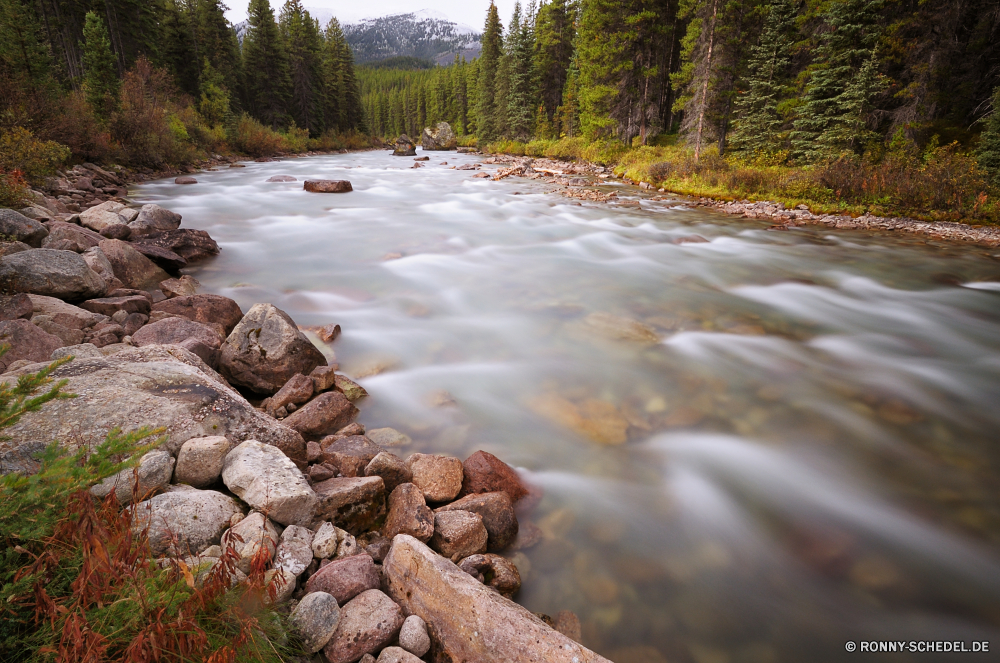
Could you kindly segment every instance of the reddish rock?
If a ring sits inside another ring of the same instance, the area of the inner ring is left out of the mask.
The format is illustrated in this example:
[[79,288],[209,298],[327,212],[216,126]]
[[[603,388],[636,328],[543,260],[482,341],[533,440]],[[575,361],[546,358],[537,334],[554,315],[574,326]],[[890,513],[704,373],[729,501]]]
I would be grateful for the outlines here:
[[581,624],[578,616],[570,610],[561,610],[554,617],[555,629],[567,637],[579,643],[582,637],[581,632]]
[[159,288],[167,298],[190,296],[196,294],[197,288],[201,285],[197,280],[188,275],[184,275],[176,279],[167,279],[159,284]]
[[313,380],[301,374],[295,374],[270,400],[268,411],[272,412],[280,407],[285,407],[291,404],[299,405],[306,402],[312,397],[314,388]]
[[412,472],[407,464],[400,458],[389,452],[381,451],[364,467],[364,476],[380,476],[384,481],[386,491],[390,493],[399,485],[412,482]]
[[138,251],[128,243],[114,239],[105,239],[100,242],[99,248],[104,253],[112,267],[114,275],[128,288],[141,289],[155,285],[170,277],[167,273]]
[[314,463],[319,462],[322,458],[322,449],[317,441],[308,441],[306,444],[306,458],[309,463]]
[[32,362],[48,362],[53,352],[57,349],[66,345],[60,338],[44,331],[27,320],[22,319],[0,321],[0,343],[10,346],[9,350],[0,358],[0,373],[5,372],[8,366],[19,360],[24,360]]
[[94,299],[82,302],[79,307],[91,312],[109,316],[113,315],[118,311],[122,310],[128,313],[139,313],[147,315],[151,312],[151,302],[145,297],[137,295],[128,295],[119,297],[109,297]]
[[198,356],[210,366],[215,367],[218,361],[219,350],[222,340],[214,329],[205,325],[182,318],[173,317],[144,326],[133,335],[133,343],[138,347],[149,345],[174,344],[181,346]]
[[348,424],[360,411],[341,393],[335,391],[321,394],[285,419],[284,424],[296,430],[304,436],[319,437],[330,434]]
[[357,458],[363,462],[362,468],[373,460],[383,450],[362,434],[351,434],[344,437],[338,436],[332,436],[324,439],[321,444],[325,453],[335,452]]
[[325,451],[323,455],[323,459],[324,463],[332,467],[337,468],[338,473],[342,476],[347,477],[356,477],[365,476],[364,470],[365,464],[363,459],[337,452]]
[[359,534],[369,529],[384,512],[385,501],[383,480],[379,477],[358,477],[354,478],[338,477],[315,484],[313,489],[319,499],[315,516],[316,520],[328,520],[352,534]]
[[463,463],[463,481],[460,495],[496,492],[499,491],[507,494],[514,505],[529,493],[517,473],[508,465],[495,456],[487,452],[480,450],[469,456]]
[[317,333],[321,340],[327,343],[331,343],[339,337],[341,333],[341,326],[338,324],[328,324],[319,329]]
[[350,182],[345,180],[307,180],[304,184],[304,190],[312,192],[325,193],[341,193],[354,191]]
[[148,321],[148,316],[140,313],[130,313],[122,323],[123,335],[126,336],[130,336],[134,334]]
[[175,297],[165,300],[153,305],[152,310],[178,315],[193,321],[212,326],[219,325],[224,336],[228,336],[244,316],[238,304],[233,300],[223,296],[207,294],[192,295]]
[[196,178],[188,176],[183,176],[175,178],[174,183],[180,185],[195,184],[198,182]]
[[486,553],[471,555],[461,560],[459,568],[486,585],[492,587],[505,596],[510,597],[518,591],[521,585],[521,578],[519,572],[514,564],[500,555]]
[[497,552],[505,549],[511,545],[517,536],[519,529],[517,518],[512,504],[507,494],[502,492],[495,492],[466,496],[445,506],[438,508],[436,512],[459,510],[468,511],[480,515],[489,536],[488,543],[488,551]]
[[488,534],[479,515],[470,512],[457,510],[438,513],[434,514],[434,532],[429,542],[430,547],[444,556],[456,562],[463,558],[486,551]]
[[316,367],[309,375],[313,382],[315,394],[326,391],[335,386],[336,370],[336,366],[324,365]]
[[308,473],[309,477],[313,483],[319,483],[327,480],[336,477],[338,473],[337,469],[325,463],[310,465]]
[[386,521],[382,531],[385,537],[391,540],[398,534],[403,533],[414,537],[423,542],[430,540],[434,533],[435,525],[434,514],[426,505],[423,494],[413,483],[403,483],[395,487],[391,493],[388,500]]
[[362,592],[380,587],[380,576],[372,558],[366,554],[361,554],[334,560],[322,568],[306,582],[306,593],[321,591],[333,595],[341,606]]
[[462,488],[463,474],[462,462],[457,458],[441,455],[415,453],[408,457],[406,461],[412,471],[414,484],[422,490],[426,499],[430,502],[446,502],[454,499]]
[[0,296],[0,320],[30,319],[33,312],[33,307],[31,297],[26,293],[20,293],[10,296]]
[[360,594],[341,608],[341,618],[336,631],[327,645],[323,648],[323,653],[329,663],[351,663],[360,659],[365,655],[382,649],[396,638],[404,620],[402,609],[387,596],[377,589],[372,589]]

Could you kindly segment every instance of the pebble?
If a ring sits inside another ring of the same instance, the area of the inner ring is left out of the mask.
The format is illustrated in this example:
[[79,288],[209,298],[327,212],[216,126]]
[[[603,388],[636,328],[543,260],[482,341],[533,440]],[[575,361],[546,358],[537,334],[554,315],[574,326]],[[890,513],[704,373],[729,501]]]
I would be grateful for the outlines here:
[[430,640],[425,621],[417,615],[411,615],[405,619],[399,633],[399,643],[402,648],[414,655],[418,657],[424,656],[430,648]]

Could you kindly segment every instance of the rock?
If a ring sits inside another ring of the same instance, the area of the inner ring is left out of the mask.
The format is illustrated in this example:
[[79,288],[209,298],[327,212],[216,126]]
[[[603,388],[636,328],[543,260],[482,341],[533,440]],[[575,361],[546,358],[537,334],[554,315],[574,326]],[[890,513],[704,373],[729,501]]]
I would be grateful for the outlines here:
[[503,492],[507,494],[512,504],[515,504],[529,493],[514,469],[492,454],[481,450],[469,456],[463,463],[463,483],[460,495],[464,495],[497,492]]
[[479,515],[470,512],[456,510],[434,514],[434,533],[429,542],[429,546],[444,556],[456,562],[465,557],[486,551],[488,534]]
[[18,294],[6,296],[0,294],[0,320],[30,319],[34,311],[32,300],[30,295],[26,293],[18,293]]
[[310,372],[309,376],[313,382],[313,392],[318,393],[329,390],[335,386],[336,370],[335,366],[322,365],[317,367]]
[[83,253],[89,249],[97,246],[105,238],[99,234],[77,225],[63,222],[49,222],[48,227],[48,235],[41,241],[41,247],[59,250],[69,250],[79,253]]
[[151,287],[168,278],[168,274],[128,243],[120,240],[106,239],[100,243],[99,248],[104,253],[112,267],[113,273],[126,287],[136,289],[144,289]]
[[557,612],[554,619],[555,623],[555,629],[567,637],[579,643],[582,637],[581,632],[581,624],[577,615],[571,611],[567,610]]
[[312,520],[317,504],[317,497],[296,465],[276,447],[253,440],[247,440],[229,452],[224,462],[222,478],[226,486],[246,503],[257,509],[267,512],[270,518],[284,525],[305,524]]
[[323,567],[308,579],[306,586],[306,592],[320,591],[328,593],[335,597],[339,604],[343,605],[362,592],[380,587],[380,576],[372,558],[366,554],[359,554],[335,560]]
[[[412,482],[412,472],[407,464],[400,458],[388,452],[380,451],[368,464],[364,470],[364,476],[378,476],[382,478],[385,485],[385,490],[390,493],[399,485]],[[423,497],[421,492],[421,501]]]
[[114,274],[113,267],[104,252],[97,245],[83,252],[82,256],[88,267],[100,276],[106,284],[108,294],[124,285]]
[[277,532],[270,520],[261,513],[255,511],[250,514],[231,527],[221,538],[221,546],[224,550],[233,549],[239,556],[236,565],[244,574],[250,574],[252,565],[255,557],[261,555],[269,562],[273,557],[277,546],[278,538]]
[[153,244],[141,243],[137,242],[131,244],[133,248],[143,255],[148,258],[161,268],[175,272],[187,265],[187,261],[182,257],[170,250]]
[[375,663],[422,663],[420,658],[400,647],[387,647],[381,651]]
[[107,289],[107,285],[103,279],[89,267],[84,259],[74,252],[48,249],[33,249],[4,256],[0,259],[0,291],[10,293],[25,292],[55,297],[60,299],[74,301],[103,296]]
[[315,484],[313,488],[319,500],[316,512],[317,519],[329,520],[351,533],[358,534],[369,529],[384,512],[384,485],[381,477],[337,477]]
[[308,437],[319,437],[333,433],[349,423],[358,414],[358,410],[343,394],[334,391],[321,394],[296,411],[284,421],[286,425]]
[[312,541],[311,546],[314,558],[321,560],[335,557],[338,549],[339,544],[346,532],[336,527],[331,522],[323,522],[321,526],[317,529]]
[[267,571],[264,575],[265,587],[269,587],[273,584],[276,590],[273,600],[268,596],[264,600],[265,604],[272,605],[277,605],[287,602],[292,596],[296,588],[297,580],[296,576],[286,569],[282,568],[275,568]]
[[61,347],[55,350],[50,357],[51,362],[66,356],[71,356],[76,359],[101,358],[105,356],[100,349],[89,343]]
[[[195,295],[200,284],[196,279],[188,275],[183,275],[176,279],[167,279],[159,284],[159,288],[167,298],[175,298]],[[238,318],[233,324],[233,327],[238,322]],[[239,317],[243,317],[241,312]],[[229,335],[227,330],[226,335]]]
[[127,314],[134,313],[149,314],[151,310],[151,304],[147,298],[139,295],[128,295],[120,297],[110,297],[88,300],[81,303],[79,308],[95,313],[111,317],[119,311],[123,311]]
[[[336,435],[338,436],[347,437],[365,435],[365,429],[364,425],[356,422],[354,422],[337,431]],[[372,449],[370,440],[365,440],[366,449]]]
[[477,554],[466,557],[459,562],[459,568],[478,580],[495,589],[504,596],[511,597],[518,591],[521,585],[520,573],[514,564],[501,555],[489,554]]
[[196,488],[204,488],[216,482],[221,474],[225,458],[232,446],[229,440],[221,435],[188,439],[180,448],[178,452],[174,476],[174,483],[186,484]]
[[274,563],[276,568],[283,568],[295,576],[301,575],[313,560],[312,544],[313,538],[313,532],[302,526],[290,525],[281,533],[281,539],[275,554]]
[[137,245],[151,245],[167,249],[171,251],[190,263],[216,255],[220,252],[219,246],[206,231],[191,229],[179,229],[170,231],[155,231],[133,239],[132,244]]
[[290,404],[294,404],[298,405],[306,402],[312,397],[314,389],[314,384],[312,379],[300,374],[296,374],[278,390],[276,394],[270,398],[270,402],[268,407],[268,411],[273,411]]
[[[140,426],[165,427],[167,439],[162,448],[174,454],[188,439],[222,434],[231,440],[256,439],[277,446],[292,458],[304,462],[304,442],[299,434],[256,410],[197,356],[177,346],[148,346],[140,348],[128,348],[101,359],[77,360],[51,374],[54,379],[68,378],[67,392],[78,394],[77,398],[50,402],[41,412],[29,412],[7,431],[18,444],[3,446],[0,459],[7,471],[33,472],[38,466],[33,458],[53,440],[77,440],[95,444],[101,442],[110,428],[118,426],[127,431]],[[5,379],[43,367],[38,364],[24,367]]]
[[513,506],[507,494],[502,492],[494,492],[474,495],[468,495],[445,506],[435,509],[437,513],[454,510],[462,510],[475,513],[481,517],[489,536],[487,549],[492,552],[497,552],[505,549],[512,544],[518,533],[518,523]]
[[[230,334],[223,345],[220,360],[220,372],[232,383],[262,394],[273,394],[293,376],[297,373],[308,374],[317,366],[326,363],[324,356],[299,330],[288,315],[270,304],[258,304],[252,307]],[[301,416],[299,422],[306,422]]]
[[546,394],[535,398],[529,405],[536,413],[556,424],[572,430],[581,435],[601,444],[618,445],[626,442],[629,422],[613,403],[598,399],[586,399],[578,405],[556,394]]
[[382,448],[393,448],[407,446],[413,442],[410,437],[394,429],[385,427],[368,431],[367,436],[376,444]]
[[131,336],[135,347],[141,347],[149,345],[178,345],[188,350],[198,356],[208,365],[215,368],[218,362],[219,349],[222,340],[214,329],[205,325],[182,318],[168,318],[161,321],[145,325]]
[[22,242],[32,247],[40,247],[43,241],[49,233],[48,229],[37,220],[31,219],[16,211],[11,209],[0,208],[0,235],[11,237],[16,241]]
[[81,344],[86,336],[83,331],[69,328],[54,322],[44,315],[34,315],[30,321],[40,329],[59,338],[64,346]]
[[426,505],[423,494],[413,483],[402,483],[393,490],[388,499],[386,521],[381,530],[387,539],[392,539],[398,534],[403,533],[414,537],[421,541],[425,542],[431,539],[435,532],[435,518],[433,512]]
[[345,456],[358,459],[362,469],[383,450],[363,435],[348,435],[344,437],[335,436],[322,440],[321,444],[325,458],[329,459],[332,453],[340,457]]
[[266,180],[266,182],[293,182],[298,180],[295,177],[286,175],[277,175],[271,177]]
[[401,134],[397,139],[395,143],[395,147],[393,152],[393,156],[401,156],[405,157],[410,156],[416,156],[416,150],[415,145],[411,139],[405,134]]
[[340,620],[340,610],[337,600],[331,595],[325,592],[318,591],[305,595],[289,616],[289,623],[300,636],[304,650],[311,654],[317,652],[325,646],[334,635]]
[[84,226],[94,231],[99,233],[105,228],[112,225],[119,225],[127,223],[119,214],[126,207],[122,203],[111,201],[107,201],[86,210],[80,213],[80,223]]
[[341,193],[354,191],[350,182],[345,180],[308,180],[304,182],[304,191],[322,193]]
[[31,249],[32,247],[22,242],[15,241],[13,242],[0,242],[0,257],[17,253]]
[[134,237],[147,235],[153,232],[176,230],[181,225],[182,216],[155,204],[147,204],[141,208],[135,218],[128,223],[131,232]]
[[421,147],[426,151],[430,151],[453,150],[457,148],[457,137],[451,127],[447,122],[439,122],[434,128],[428,127],[424,129],[421,138]]
[[175,178],[174,183],[180,185],[196,184],[198,182],[196,178],[188,176],[183,176]]
[[457,458],[441,455],[415,453],[409,456],[406,461],[413,474],[413,483],[422,490],[428,502],[446,502],[454,499],[462,488],[463,474],[462,462]]
[[104,227],[99,234],[106,239],[128,240],[132,236],[132,231],[130,227],[122,222],[117,224],[111,224]]
[[437,654],[435,660],[472,661],[481,663],[611,663],[552,629],[527,610],[482,584],[414,538],[401,534],[396,537],[383,565],[387,592],[410,614],[417,614],[427,623]]
[[353,402],[368,395],[367,391],[362,387],[345,376],[338,374],[335,377],[335,387],[336,391],[343,393],[349,401]]
[[56,298],[42,295],[31,294],[22,296],[29,298],[34,316],[43,315],[49,317],[51,321],[70,329],[82,330],[97,324],[108,319],[103,315],[93,312],[81,306],[75,306]]
[[154,304],[151,310],[181,316],[190,320],[211,326],[217,326],[224,336],[228,336],[244,316],[240,308],[234,300],[223,296],[208,294],[195,294],[184,296],[178,296]]
[[341,608],[341,618],[335,633],[323,650],[324,655],[329,663],[350,663],[356,661],[365,654],[381,650],[395,638],[404,620],[401,608],[378,589],[370,589],[360,594]]
[[652,345],[658,343],[660,339],[655,330],[638,321],[601,312],[588,315],[584,321],[588,328],[602,336],[615,340],[620,340]]
[[318,330],[317,334],[322,341],[326,343],[331,343],[339,337],[341,333],[341,326],[338,324],[328,324]]
[[[47,362],[56,349],[64,346],[64,342],[58,337],[44,331],[27,320],[21,319],[0,321],[0,343],[10,346],[9,350],[0,358],[0,373],[8,371],[10,366],[16,361],[41,362]],[[6,472],[11,469],[5,467]],[[41,370],[42,366],[37,369]]]
[[417,615],[411,615],[404,620],[399,635],[399,645],[408,652],[417,657],[422,657],[430,650],[430,640],[425,621]]
[[218,544],[224,530],[229,527],[232,516],[243,513],[240,505],[232,498],[215,491],[191,490],[165,492],[134,506],[135,521],[134,528],[139,529],[149,525],[149,544],[153,556],[197,554],[212,545]]
[[161,449],[155,449],[145,454],[141,459],[138,467],[124,470],[104,480],[90,489],[90,493],[99,499],[103,499],[114,492],[118,504],[125,505],[146,499],[166,488],[169,484],[174,470],[175,460],[168,452]]

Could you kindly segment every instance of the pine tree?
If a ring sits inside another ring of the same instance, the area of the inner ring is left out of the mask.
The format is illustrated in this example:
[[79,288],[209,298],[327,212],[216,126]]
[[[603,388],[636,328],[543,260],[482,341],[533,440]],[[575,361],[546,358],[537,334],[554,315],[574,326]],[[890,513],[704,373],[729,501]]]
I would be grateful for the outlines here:
[[557,110],[558,127],[555,131],[559,137],[574,137],[580,134],[580,118],[579,85],[580,73],[577,64],[577,57],[575,53],[571,60],[562,97],[562,103]]
[[535,81],[533,63],[534,39],[534,27],[532,23],[531,11],[522,16],[520,2],[516,2],[513,17],[509,27],[509,45],[505,54],[508,60],[507,121],[506,135],[516,140],[527,141],[532,135],[535,111]]
[[780,149],[782,119],[778,111],[778,102],[784,91],[790,59],[795,12],[788,0],[775,0],[769,5],[764,28],[759,40],[750,53],[746,83],[746,92],[737,98],[735,105],[737,118],[731,138],[733,147],[750,155],[764,155],[776,152]]
[[325,130],[324,115],[322,111],[323,93],[321,81],[321,40],[318,26],[301,4],[300,0],[287,0],[282,9],[279,20],[283,40],[287,48],[291,86],[291,91],[289,112],[297,126],[308,129],[311,135],[317,136]]
[[1000,86],[994,88],[992,99],[992,112],[985,118],[983,131],[980,135],[976,154],[979,165],[989,176],[993,187],[1000,189]]
[[863,152],[864,148],[878,139],[878,133],[868,128],[872,109],[871,104],[873,98],[885,88],[884,79],[879,75],[877,52],[873,49],[870,57],[863,65],[837,101],[842,111],[829,128],[817,141],[825,146],[830,154],[835,154],[839,150],[851,150],[858,153]]
[[477,133],[477,145],[484,146],[500,137],[502,128],[498,121],[499,101],[497,97],[497,80],[502,50],[502,34],[503,28],[495,5],[491,3],[487,16],[484,32],[481,40],[482,48],[478,64],[479,71],[478,82],[478,100],[476,109]]
[[576,3],[571,0],[553,0],[541,6],[539,11],[536,26],[535,68],[539,83],[539,94],[541,102],[544,106],[548,122],[552,122],[558,108],[561,104],[568,71],[573,53],[573,43],[575,36],[574,18],[577,11]]
[[248,10],[248,29],[243,42],[243,56],[244,68],[247,73],[245,85],[245,106],[255,118],[275,129],[286,125],[288,117],[287,110],[291,85],[286,48],[268,0],[251,0]]
[[230,114],[230,95],[225,85],[224,76],[212,67],[210,60],[206,57],[203,61],[203,66],[200,78],[200,84],[201,90],[199,108],[200,113],[207,123],[211,126],[221,125],[225,123]]
[[6,72],[23,80],[25,85],[46,85],[50,84],[51,62],[44,45],[44,39],[33,11],[23,4],[22,0],[0,0],[0,72]]
[[870,60],[879,37],[877,21],[883,5],[882,0],[840,0],[830,5],[823,16],[827,30],[821,34],[821,44],[815,49],[816,63],[802,98],[803,102],[791,136],[795,156],[807,162],[836,156],[852,147],[850,137],[840,126],[847,111],[844,106],[848,99],[844,94],[866,62]]
[[[192,22],[192,31],[195,44],[196,54],[201,61],[208,58],[213,68],[222,78],[222,86],[233,93],[241,87],[241,68],[239,44],[235,31],[225,16],[226,6],[219,0],[194,0],[194,18]],[[230,103],[234,102],[236,98],[231,98]]]
[[97,113],[106,117],[115,105],[120,84],[115,59],[104,23],[94,12],[88,12],[85,19],[83,63],[85,72],[84,85],[87,100]]
[[184,1],[172,0],[165,0],[161,11],[160,32],[157,62],[171,72],[178,87],[187,94],[194,96],[199,94],[200,63],[204,60],[198,54],[196,34],[192,24],[192,15]]

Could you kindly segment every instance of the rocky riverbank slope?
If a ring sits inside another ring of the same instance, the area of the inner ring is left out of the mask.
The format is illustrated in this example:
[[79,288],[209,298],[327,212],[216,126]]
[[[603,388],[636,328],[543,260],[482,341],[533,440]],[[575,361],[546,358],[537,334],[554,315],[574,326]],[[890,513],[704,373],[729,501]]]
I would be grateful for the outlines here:
[[[501,460],[481,450],[463,460],[442,454],[404,453],[411,440],[390,428],[367,430],[355,420],[366,391],[327,360],[316,344],[333,343],[340,331],[334,323],[306,334],[284,311],[264,302],[245,312],[230,298],[198,292],[199,282],[177,270],[220,251],[206,232],[182,227],[182,216],[156,205],[136,206],[124,197],[122,176],[88,164],[65,174],[23,211],[0,209],[0,339],[11,347],[0,360],[0,381],[9,384],[63,356],[75,357],[51,373],[76,397],[50,402],[40,411],[26,413],[0,440],[0,472],[34,472],[38,454],[54,439],[72,448],[100,442],[111,428],[162,427],[166,441],[143,456],[137,469],[107,479],[90,492],[132,509],[136,522],[147,530],[153,556],[200,582],[235,558],[232,582],[241,582],[262,559],[277,602],[302,645],[304,661],[317,652],[327,663],[445,661],[606,661],[580,644],[580,621],[569,611],[550,616],[533,614],[512,600],[520,588],[525,549],[539,542],[542,531],[527,520],[541,495]],[[328,183],[308,190],[348,192],[351,187]]]

